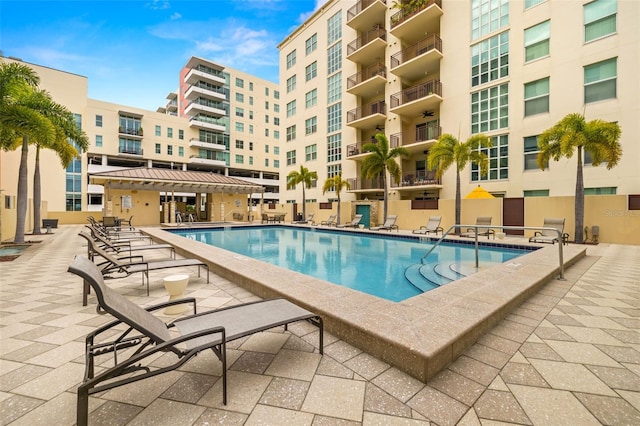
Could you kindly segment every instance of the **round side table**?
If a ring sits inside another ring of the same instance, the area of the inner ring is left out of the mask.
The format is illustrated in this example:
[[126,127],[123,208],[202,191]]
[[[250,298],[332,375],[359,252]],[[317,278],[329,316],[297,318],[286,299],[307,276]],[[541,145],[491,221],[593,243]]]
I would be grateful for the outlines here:
[[[182,298],[189,282],[189,275],[185,274],[180,274],[178,275],[174,275],[168,276],[163,279],[163,283],[169,295],[169,301]],[[164,314],[169,315],[177,315],[185,312],[189,310],[189,304],[181,304],[167,307],[164,311]]]

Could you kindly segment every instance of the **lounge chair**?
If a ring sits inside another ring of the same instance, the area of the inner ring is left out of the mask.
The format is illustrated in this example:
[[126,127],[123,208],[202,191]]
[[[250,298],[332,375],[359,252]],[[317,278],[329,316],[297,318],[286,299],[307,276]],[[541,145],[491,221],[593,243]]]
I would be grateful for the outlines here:
[[[495,240],[495,230],[488,228],[478,228],[477,235],[480,236],[485,236],[489,239],[491,234]],[[491,226],[492,217],[477,217],[476,221],[476,225],[487,226]],[[475,238],[476,236],[476,228],[467,228],[467,230],[459,235],[462,237],[466,237]]]
[[324,225],[329,226],[335,225],[336,215],[330,215],[328,219],[320,222],[320,225]]
[[388,215],[388,216],[383,225],[375,227],[372,227],[369,229],[378,231],[381,230],[386,230],[390,231],[394,229],[399,232],[399,228],[396,224],[397,219],[397,215]]
[[296,221],[295,221],[291,223],[300,224],[309,224],[313,225],[315,223],[313,222],[314,214],[312,213],[308,215],[306,220]]
[[[547,230],[535,231],[534,235],[529,240],[529,242],[544,243],[550,243],[554,244],[559,241],[557,232],[551,229]],[[561,234],[563,244],[568,244],[568,240],[569,234],[564,232],[565,218],[544,218],[543,227],[546,228],[553,228],[558,230]]]
[[[226,347],[227,342],[279,326],[287,328],[288,324],[305,320],[319,328],[319,353],[323,355],[323,323],[321,317],[284,299],[274,299],[248,303],[196,314],[196,300],[192,298],[175,300],[143,309],[106,286],[98,268],[88,259],[78,255],[68,268],[69,272],[79,276],[95,290],[100,311],[115,316],[115,320],[100,327],[85,337],[85,375],[77,390],[77,425],[84,426],[88,424],[90,395],[175,370],[203,351],[212,350],[222,364],[222,403],[227,404],[227,370]],[[151,313],[161,308],[182,303],[193,304],[194,315],[183,317],[166,324]],[[170,365],[153,365],[158,356],[168,352],[173,353],[177,359]],[[100,367],[97,374],[94,367],[97,357],[113,352],[113,363],[112,367],[104,358],[99,359]]]
[[437,237],[438,232],[443,233],[443,229],[440,225],[441,221],[441,216],[430,216],[426,226],[420,226],[420,228],[411,232],[414,234],[424,234],[429,235],[432,231]]
[[[138,272],[142,273],[142,280],[143,286],[146,276],[147,295],[149,295],[149,272],[162,269],[181,267],[198,266],[198,276],[200,276],[200,267],[206,268],[207,274],[207,283],[209,283],[209,268],[207,264],[197,259],[192,258],[145,261],[143,256],[132,256],[118,257],[97,246],[88,234],[80,231],[79,235],[87,240],[90,247],[88,251],[90,254],[89,258],[93,261],[97,255],[105,260],[96,262],[97,266],[105,279],[112,279],[125,277]],[[83,294],[83,306],[87,305],[87,296],[90,290],[86,282]]]
[[175,259],[175,247],[169,244],[144,244],[132,245],[132,240],[117,240],[113,241],[108,239],[101,234],[95,232],[94,228],[86,224],[86,226],[89,230],[94,241],[98,246],[109,252],[113,252],[118,255],[128,252],[129,256],[134,251],[138,251],[158,249],[168,249],[170,252],[170,257]]
[[351,222],[346,224],[341,224],[335,226],[338,228],[357,228],[361,221],[363,216],[362,214],[356,214]]

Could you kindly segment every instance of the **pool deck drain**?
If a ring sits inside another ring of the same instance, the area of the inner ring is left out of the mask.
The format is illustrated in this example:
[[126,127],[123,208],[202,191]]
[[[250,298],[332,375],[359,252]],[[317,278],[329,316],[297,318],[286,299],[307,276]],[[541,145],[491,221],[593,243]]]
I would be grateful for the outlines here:
[[[180,236],[158,228],[144,230],[155,239],[174,245],[177,252],[185,256],[196,257],[210,264],[211,271],[263,298],[285,297],[323,316],[327,330],[347,342],[423,381],[427,381],[452,362],[491,328],[550,281],[559,276],[558,245],[550,245],[506,263],[482,270],[473,275],[445,285],[439,288],[400,302],[393,302],[337,285]],[[586,247],[577,245],[564,246],[564,263],[567,267],[586,255]]]

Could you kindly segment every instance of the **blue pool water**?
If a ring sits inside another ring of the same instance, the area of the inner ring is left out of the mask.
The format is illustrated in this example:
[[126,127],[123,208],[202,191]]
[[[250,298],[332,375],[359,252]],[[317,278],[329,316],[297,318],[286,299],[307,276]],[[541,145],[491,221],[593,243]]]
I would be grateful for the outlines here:
[[[219,228],[170,230],[175,234],[321,279],[393,301],[401,301],[466,275],[471,271],[475,272],[475,254],[473,245],[449,243],[440,244],[426,260],[426,265],[422,265],[420,260],[434,243],[429,240],[405,236],[377,235],[366,235],[356,232],[346,232],[281,226]],[[479,255],[481,268],[507,261],[528,252],[521,249],[482,246]]]

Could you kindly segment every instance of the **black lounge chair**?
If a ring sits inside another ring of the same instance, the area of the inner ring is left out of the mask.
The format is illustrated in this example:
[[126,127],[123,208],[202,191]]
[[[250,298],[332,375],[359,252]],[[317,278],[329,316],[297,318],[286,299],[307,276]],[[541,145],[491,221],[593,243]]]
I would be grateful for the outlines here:
[[[222,402],[227,405],[227,380],[226,347],[227,342],[279,326],[286,326],[291,323],[305,320],[319,328],[319,353],[323,355],[323,322],[321,317],[284,299],[273,299],[243,304],[197,314],[195,298],[181,299],[167,302],[144,309],[106,286],[98,268],[87,258],[77,256],[67,270],[79,276],[93,288],[97,296],[99,312],[113,315],[116,320],[102,326],[86,336],[85,375],[77,390],[77,425],[84,426],[88,425],[90,395],[177,369],[199,353],[211,349],[222,363]],[[194,314],[166,324],[151,313],[161,308],[182,303],[193,303]],[[157,359],[157,354],[174,353],[178,358],[172,365],[154,366],[153,361]],[[94,366],[96,357],[113,352],[113,367],[100,362],[101,369],[96,376]],[[135,351],[128,351],[135,346]]]
[[[88,251],[90,260],[95,260],[96,255],[105,260],[96,262],[97,266],[105,279],[109,279],[122,278],[138,272],[142,273],[142,280],[143,286],[146,276],[147,292],[149,296],[149,272],[162,269],[193,266],[198,266],[198,276],[200,276],[200,268],[203,267],[207,270],[207,283],[209,283],[209,268],[207,264],[197,259],[192,258],[145,261],[143,256],[130,256],[118,257],[97,246],[88,234],[80,231],[79,235],[87,240],[89,246]],[[87,306],[87,296],[89,292],[89,285],[85,282],[83,294],[83,306]]]

